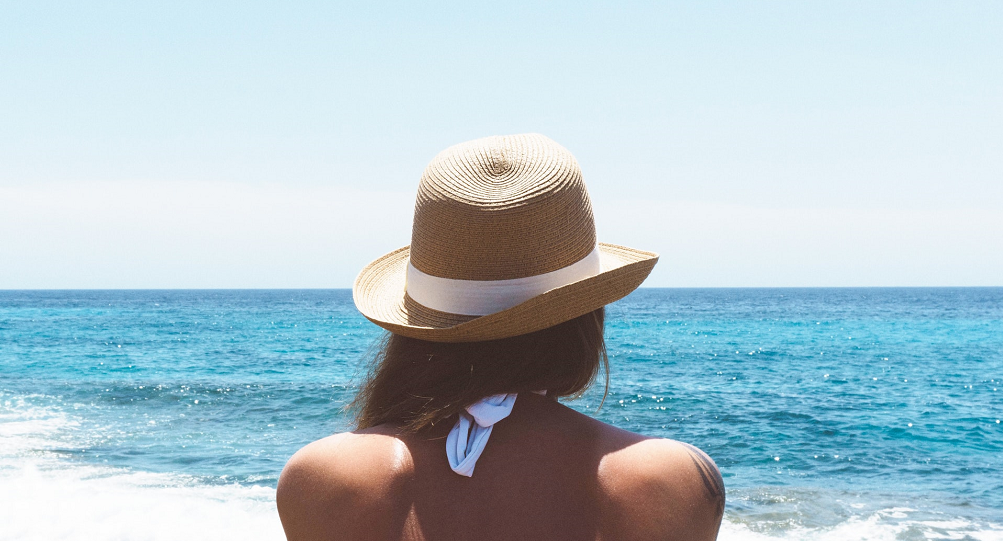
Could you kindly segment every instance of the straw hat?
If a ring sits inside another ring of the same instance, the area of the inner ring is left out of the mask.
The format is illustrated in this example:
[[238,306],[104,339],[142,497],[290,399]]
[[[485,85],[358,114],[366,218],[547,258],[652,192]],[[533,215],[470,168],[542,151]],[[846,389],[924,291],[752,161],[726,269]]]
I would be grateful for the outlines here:
[[591,203],[578,164],[570,152],[542,134],[487,137],[450,147],[435,157],[423,173],[417,193],[411,245],[382,256],[365,267],[354,281],[353,294],[357,308],[370,320],[393,333],[429,341],[463,342],[499,339],[536,331],[573,319],[626,296],[643,282],[657,261],[658,254],[597,242]]

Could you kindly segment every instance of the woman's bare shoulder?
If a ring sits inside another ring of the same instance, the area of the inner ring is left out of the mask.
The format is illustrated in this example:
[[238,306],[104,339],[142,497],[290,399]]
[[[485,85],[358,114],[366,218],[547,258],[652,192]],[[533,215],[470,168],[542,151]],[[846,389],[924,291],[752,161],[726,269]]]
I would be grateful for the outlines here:
[[603,531],[618,533],[613,538],[712,540],[716,538],[724,510],[725,492],[721,475],[715,463],[701,450],[691,445],[673,440],[638,436],[609,435],[622,442],[603,456],[599,466],[599,484],[605,501],[603,507],[606,511],[603,521]]
[[401,493],[406,485],[412,465],[408,449],[389,427],[377,428],[338,434],[313,442],[300,450],[289,460],[280,477],[276,497],[279,514],[289,540],[328,539],[332,531],[343,532],[344,539],[361,539],[378,538],[380,528],[375,526],[373,520],[380,524],[388,524],[387,518],[396,514],[396,499],[389,496]]

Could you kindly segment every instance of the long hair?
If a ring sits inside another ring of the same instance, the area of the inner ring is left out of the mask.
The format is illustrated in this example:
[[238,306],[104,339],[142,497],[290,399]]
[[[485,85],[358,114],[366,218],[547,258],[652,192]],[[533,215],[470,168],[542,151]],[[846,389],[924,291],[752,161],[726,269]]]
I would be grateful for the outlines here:
[[489,395],[546,390],[549,397],[579,397],[596,379],[602,368],[608,393],[609,365],[603,337],[604,309],[600,308],[577,318],[533,333],[497,340],[466,343],[437,343],[387,333],[378,345],[371,370],[351,406],[355,411],[355,421],[360,429],[387,423],[397,424],[406,432],[417,432],[455,415],[464,408]]

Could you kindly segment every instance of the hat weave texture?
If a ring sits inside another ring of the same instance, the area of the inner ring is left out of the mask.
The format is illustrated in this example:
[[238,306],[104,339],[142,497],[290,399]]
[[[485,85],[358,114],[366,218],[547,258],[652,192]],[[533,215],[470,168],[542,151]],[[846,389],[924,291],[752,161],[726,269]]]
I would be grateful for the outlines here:
[[[523,334],[556,325],[594,310],[624,296],[641,284],[658,260],[657,254],[598,242],[590,200],[578,164],[570,152],[548,138],[538,134],[487,137],[450,147],[436,156],[426,168],[418,185],[411,245],[385,255],[365,267],[354,282],[353,294],[357,307],[371,321],[395,333],[419,339],[448,342],[492,340]],[[461,280],[473,287],[503,283],[532,281],[541,275],[562,270],[587,257],[597,250],[600,267],[594,274],[537,294],[523,302],[494,313],[478,316],[455,314],[422,305],[407,294],[408,266],[444,283]]]

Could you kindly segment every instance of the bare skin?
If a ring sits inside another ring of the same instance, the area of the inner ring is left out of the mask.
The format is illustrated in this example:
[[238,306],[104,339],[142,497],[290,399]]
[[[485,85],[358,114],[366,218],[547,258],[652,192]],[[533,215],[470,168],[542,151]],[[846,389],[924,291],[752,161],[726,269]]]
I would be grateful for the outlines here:
[[510,417],[497,424],[471,479],[453,473],[446,460],[444,438],[451,426],[434,426],[431,434],[403,435],[389,425],[331,436],[306,446],[290,459],[279,481],[276,503],[289,541],[350,540],[468,540],[520,539],[575,540],[715,540],[724,509],[724,488],[717,468],[708,456],[690,445],[664,439],[648,438],[601,423],[545,397],[521,393]]

